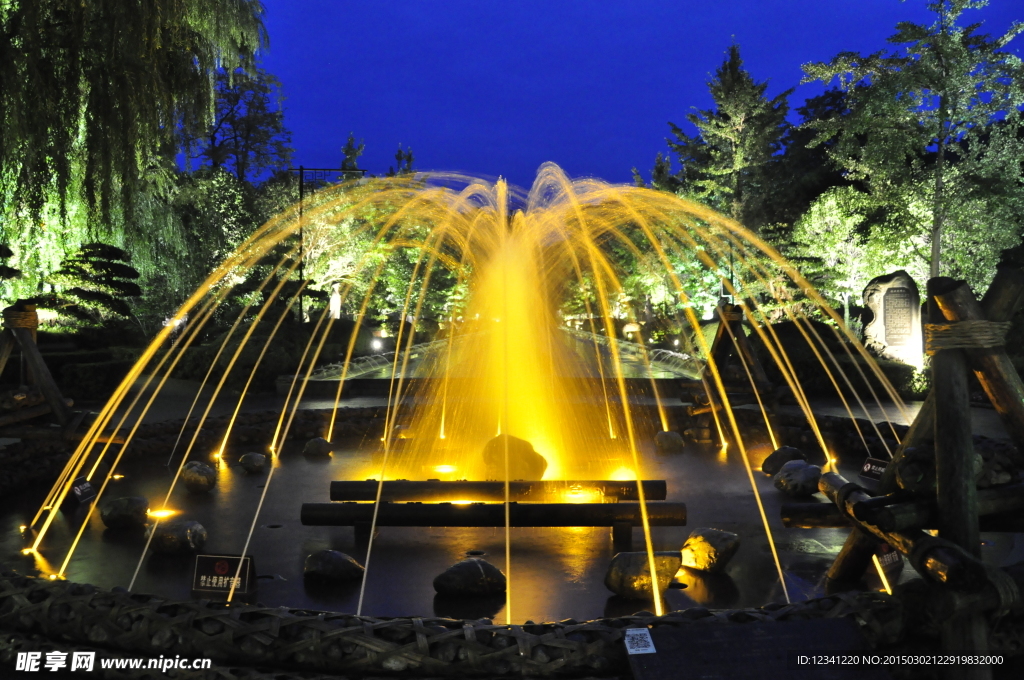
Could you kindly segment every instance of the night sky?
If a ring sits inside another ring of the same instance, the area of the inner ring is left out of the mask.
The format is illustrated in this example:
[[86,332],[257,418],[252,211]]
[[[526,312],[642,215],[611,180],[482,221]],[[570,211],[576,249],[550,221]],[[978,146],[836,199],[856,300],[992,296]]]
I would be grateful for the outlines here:
[[[541,162],[556,161],[572,176],[594,176],[613,182],[629,182],[634,165],[648,178],[656,152],[667,150],[668,120],[683,126],[687,112],[712,105],[706,84],[734,40],[740,45],[746,68],[758,82],[769,79],[769,97],[800,83],[802,63],[827,60],[844,50],[866,53],[891,47],[884,40],[895,32],[896,22],[933,23],[923,0],[730,0],[714,2],[619,0],[507,0],[445,1],[407,0],[264,0],[271,45],[262,65],[283,82],[287,125],[293,133],[294,166],[338,167],[344,142],[350,130],[367,145],[359,164],[374,174],[386,173],[399,143],[414,150],[416,170],[456,171],[489,178],[500,176],[527,188]],[[982,32],[1000,36],[1014,20],[1024,20],[1024,7],[1019,0],[993,0],[987,8],[966,11],[961,23],[984,22]],[[823,89],[819,84],[800,85],[789,101],[792,110]],[[1018,36],[1008,48],[1019,55],[1024,39]]]

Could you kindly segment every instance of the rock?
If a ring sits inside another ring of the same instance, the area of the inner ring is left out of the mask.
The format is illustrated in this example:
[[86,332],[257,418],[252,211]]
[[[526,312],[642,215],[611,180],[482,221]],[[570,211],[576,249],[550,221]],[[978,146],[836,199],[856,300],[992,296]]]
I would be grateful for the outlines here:
[[[615,555],[610,564],[604,582],[607,588],[618,595],[630,599],[647,600],[652,599],[652,586],[648,554],[644,552],[623,552]],[[664,592],[678,571],[681,565],[681,553],[677,551],[654,552],[659,592]]]
[[303,455],[309,458],[327,458],[331,456],[333,451],[333,445],[322,437],[318,437],[308,440],[303,449]]
[[188,461],[182,470],[181,479],[188,490],[193,493],[204,493],[209,491],[215,487],[217,478],[217,473],[215,469],[210,466],[198,461]]
[[685,441],[680,433],[673,431],[660,431],[655,436],[655,443],[659,452],[666,453],[682,453],[685,448]]
[[807,460],[806,454],[798,448],[790,446],[782,446],[769,455],[763,462],[760,470],[766,474],[774,477],[782,468],[784,464],[793,460]]
[[239,459],[240,466],[248,473],[257,474],[264,472],[267,464],[267,456],[263,454],[254,452],[250,452],[242,455]]
[[201,524],[195,521],[178,518],[161,522],[155,525],[155,530],[151,528],[152,538],[150,545],[155,554],[177,554],[194,553],[201,550],[207,539],[207,532]]
[[736,553],[740,544],[738,535],[734,533],[710,528],[698,528],[693,531],[683,545],[681,553],[681,565],[702,571],[715,573],[723,571],[727,563]]
[[306,559],[304,565],[304,577],[329,581],[349,581],[361,579],[364,572],[363,566],[350,556],[341,552],[333,550],[323,550],[310,554]]
[[899,487],[916,495],[927,495],[934,496],[936,483],[934,461],[934,455],[930,447],[907,447],[902,458],[896,465],[896,477]]
[[802,460],[793,460],[784,464],[779,472],[775,475],[774,483],[777,488],[794,497],[804,497],[812,495],[818,491],[818,485],[821,475],[821,467],[814,465],[810,465]]
[[535,451],[529,442],[510,435],[503,434],[495,437],[488,441],[483,450],[483,457],[486,468],[485,473],[488,479],[505,480],[505,458],[506,440],[508,451],[508,475],[510,480],[516,480],[537,481],[541,480],[547,467],[547,462],[545,458]]
[[435,578],[433,582],[433,587],[438,594],[449,596],[467,596],[474,597],[492,595],[505,592],[506,586],[506,577],[497,567],[480,558],[468,558],[453,565]]
[[146,498],[138,496],[118,498],[104,503],[101,509],[101,518],[106,527],[113,529],[128,529],[144,527],[148,521],[149,502]]

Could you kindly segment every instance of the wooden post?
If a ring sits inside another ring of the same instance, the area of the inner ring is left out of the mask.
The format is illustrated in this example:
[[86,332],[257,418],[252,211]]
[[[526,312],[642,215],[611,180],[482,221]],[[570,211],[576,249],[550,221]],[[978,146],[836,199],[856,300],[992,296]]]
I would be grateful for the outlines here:
[[[942,349],[932,355],[932,390],[935,396],[935,420],[934,439],[939,536],[956,544],[975,557],[980,557],[980,543],[974,472],[974,453],[967,377],[968,365],[965,351],[958,349]],[[987,648],[987,623],[979,613],[953,617],[942,625],[943,648],[950,653],[984,653]],[[928,281],[930,323],[941,324],[946,321],[936,299],[958,288],[962,283],[945,277],[936,277]],[[946,677],[971,678],[991,678],[991,668],[970,666],[956,669]]]
[[[981,302],[981,310],[987,320],[999,322],[1009,321],[1024,304],[1024,270],[1010,264],[999,264],[996,275]],[[931,439],[934,429],[935,404],[934,392],[930,392],[907,434],[903,439],[881,481],[881,492],[888,493],[896,490],[895,465],[902,457],[907,448],[918,446]]]
[[[1024,385],[1003,346],[964,350],[971,368],[977,377],[1018,450],[1024,451]],[[986,316],[966,283],[961,285],[941,295],[937,295],[935,299],[945,319],[953,322],[971,320],[986,320]]]

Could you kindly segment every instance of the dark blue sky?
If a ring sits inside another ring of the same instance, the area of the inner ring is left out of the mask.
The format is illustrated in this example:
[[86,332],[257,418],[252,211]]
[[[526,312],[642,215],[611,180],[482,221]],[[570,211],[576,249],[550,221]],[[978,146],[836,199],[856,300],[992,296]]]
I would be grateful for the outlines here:
[[[828,60],[842,50],[869,52],[884,48],[898,21],[933,22],[923,0],[725,0],[715,2],[620,0],[444,0],[264,0],[271,47],[262,64],[283,82],[287,125],[293,132],[296,166],[338,167],[345,138],[351,130],[367,144],[360,164],[376,175],[387,171],[399,143],[413,148],[416,169],[455,171],[486,177],[502,176],[527,188],[542,161],[556,161],[572,176],[588,176],[628,183],[633,165],[648,176],[656,153],[666,149],[667,121],[683,124],[688,111],[711,106],[706,84],[733,40],[739,43],[746,67],[758,81],[769,80],[769,96],[800,83],[802,63]],[[988,7],[964,14],[964,23],[983,21],[983,32],[1001,35],[1014,20],[1024,20],[1024,8],[1018,0],[993,0]],[[821,91],[821,85],[803,85],[790,98],[791,109]],[[1009,48],[1019,56],[1024,39],[1017,38]]]

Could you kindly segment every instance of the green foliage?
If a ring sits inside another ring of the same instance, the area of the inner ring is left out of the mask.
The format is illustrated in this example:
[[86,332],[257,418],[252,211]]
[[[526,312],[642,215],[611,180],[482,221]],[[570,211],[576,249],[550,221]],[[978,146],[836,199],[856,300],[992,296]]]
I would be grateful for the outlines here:
[[125,298],[141,295],[141,290],[135,281],[140,275],[129,263],[131,259],[128,253],[116,247],[99,243],[91,243],[82,246],[76,254],[65,259],[60,269],[48,277],[48,283],[53,286],[55,292],[37,297],[30,300],[42,308],[52,309],[87,323],[101,323],[105,315],[130,317],[132,312]]
[[222,168],[231,170],[239,182],[253,181],[267,170],[287,169],[292,154],[290,132],[283,126],[284,113],[280,102],[279,81],[260,68],[251,75],[242,70],[218,72],[216,84],[216,101],[214,122],[200,135],[186,140],[185,146],[193,151],[193,156],[215,170]]
[[[881,51],[865,56],[845,51],[829,62],[805,65],[806,80],[837,81],[848,97],[849,115],[811,122],[819,134],[818,140],[837,139],[832,156],[852,179],[864,181],[878,200],[894,207],[911,195],[928,206],[927,214],[900,224],[904,237],[925,235],[929,242],[930,276],[938,276],[941,270],[945,231],[956,229],[965,223],[955,215],[965,198],[985,193],[985,186],[971,181],[974,176],[1008,173],[1012,178],[1020,178],[1019,156],[1004,152],[1011,138],[1019,142],[1014,134],[994,145],[990,136],[1016,130],[1024,97],[1024,68],[1019,58],[1001,49],[1024,28],[1019,22],[998,39],[977,33],[980,25],[959,26],[962,12],[988,4],[978,0],[942,0],[928,3],[936,21],[929,27],[902,21],[889,41],[902,49],[887,55]],[[993,232],[1008,225],[988,224]],[[1003,126],[992,126],[999,119],[1006,120]],[[1022,191],[1019,180],[1014,191]]]
[[[676,141],[669,141],[669,145],[683,167],[678,175],[678,191],[707,203],[754,229],[764,223],[762,206],[774,154],[781,149],[782,140],[787,128],[786,117],[788,110],[787,98],[793,90],[788,90],[769,100],[766,96],[768,82],[757,83],[744,68],[738,45],[730,45],[727,58],[708,85],[716,108],[689,114],[686,118],[698,131],[696,136],[687,135],[677,124],[669,123]],[[667,159],[656,163],[654,185],[672,188]]]
[[80,2],[76,0],[11,0],[0,4],[0,174],[8,191],[2,196],[4,212],[24,210],[29,218],[39,219],[47,203],[57,202],[63,220],[72,199],[80,199],[89,210],[98,209],[105,223],[117,206],[128,216],[140,195],[169,170],[163,159],[173,156],[175,130],[200,131],[209,123],[212,113],[214,74],[218,67],[252,67],[255,52],[266,43],[259,0],[123,0],[115,2]]

